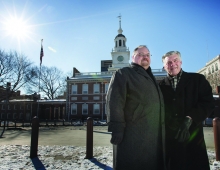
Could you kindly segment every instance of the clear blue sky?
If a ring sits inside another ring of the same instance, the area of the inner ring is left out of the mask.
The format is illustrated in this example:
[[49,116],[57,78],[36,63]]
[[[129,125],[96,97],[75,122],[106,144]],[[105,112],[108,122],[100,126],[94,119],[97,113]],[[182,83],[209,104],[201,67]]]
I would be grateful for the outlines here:
[[[122,17],[122,25],[123,33],[127,39],[127,45],[132,53],[134,48],[139,45],[147,45],[151,51],[152,57],[151,67],[154,69],[162,68],[161,56],[168,51],[173,50],[177,50],[181,52],[183,60],[183,70],[191,72],[195,72],[201,69],[210,60],[220,54],[220,0],[113,0],[109,1],[105,0],[0,0],[0,49],[6,51],[15,50],[25,55],[38,66],[39,63],[41,39],[44,39],[43,44],[44,50],[43,65],[48,66],[55,66],[65,72],[70,72],[74,66],[81,72],[100,72],[100,60],[111,60],[111,51],[114,46],[114,38],[118,34],[119,22],[117,17],[120,13]],[[11,22],[11,18],[15,18],[20,19],[16,26],[10,27]],[[25,23],[22,28],[21,22]]]

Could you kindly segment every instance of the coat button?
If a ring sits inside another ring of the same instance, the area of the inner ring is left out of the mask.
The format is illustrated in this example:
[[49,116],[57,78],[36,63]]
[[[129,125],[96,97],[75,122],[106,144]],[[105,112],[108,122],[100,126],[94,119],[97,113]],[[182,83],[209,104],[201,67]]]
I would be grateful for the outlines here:
[[178,114],[175,114],[176,117]]
[[173,102],[174,101],[177,99],[173,98]]

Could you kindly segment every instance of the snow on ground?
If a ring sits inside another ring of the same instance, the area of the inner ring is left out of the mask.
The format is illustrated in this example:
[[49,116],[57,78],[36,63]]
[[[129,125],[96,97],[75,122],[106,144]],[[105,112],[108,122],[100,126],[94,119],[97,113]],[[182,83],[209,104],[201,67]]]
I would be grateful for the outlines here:
[[[38,146],[38,157],[34,158],[35,159],[30,159],[30,146],[26,145],[0,145],[0,163],[1,161],[0,168],[2,170],[32,170],[36,169],[41,170],[68,170],[72,169],[77,170],[97,170],[101,169],[108,170],[112,170],[112,147],[93,147],[93,159],[85,159],[86,153],[86,147],[66,146]],[[220,162],[215,160],[215,151],[207,150],[209,158],[211,170],[220,170]]]

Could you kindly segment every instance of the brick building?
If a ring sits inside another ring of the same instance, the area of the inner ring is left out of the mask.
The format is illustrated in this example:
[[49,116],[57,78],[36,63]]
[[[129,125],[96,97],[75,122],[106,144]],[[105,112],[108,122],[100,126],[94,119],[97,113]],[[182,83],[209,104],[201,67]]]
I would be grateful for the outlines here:
[[[102,60],[101,64],[101,72],[95,72],[81,73],[75,68],[73,68],[73,76],[67,78],[67,85],[66,112],[67,120],[76,119],[86,119],[87,117],[91,117],[99,119],[106,119],[106,94],[111,77],[114,72],[120,68],[124,67],[129,66],[130,52],[126,45],[127,38],[122,34],[123,31],[121,27],[121,18],[119,15],[119,26],[118,33],[114,40],[115,44],[114,48],[112,50],[111,54],[112,60]],[[161,69],[152,69],[152,71],[157,80],[160,80],[166,76],[165,70]],[[102,71],[103,70],[108,70],[106,71]]]
[[[126,45],[127,39],[122,33],[123,31],[121,27],[121,17],[119,17],[119,26],[118,33],[114,39],[114,43],[115,45],[111,52],[111,60],[101,60],[101,72],[92,72],[82,73],[74,67],[73,70],[73,74],[71,77],[67,77],[67,89],[64,95],[54,100],[34,100],[34,96],[25,96],[21,97],[20,91],[16,98],[10,98],[9,102],[0,102],[0,119],[3,120],[5,119],[10,120],[16,119],[20,121],[22,120],[29,121],[35,116],[37,116],[42,120],[61,120],[65,119],[67,121],[78,119],[83,120],[88,118],[86,117],[92,117],[97,119],[106,120],[106,102],[105,98],[109,83],[113,73],[120,68],[124,67],[129,66],[130,52]],[[166,76],[165,70],[161,69],[152,69],[152,71],[157,80],[160,80]],[[18,100],[11,100],[16,99]]]

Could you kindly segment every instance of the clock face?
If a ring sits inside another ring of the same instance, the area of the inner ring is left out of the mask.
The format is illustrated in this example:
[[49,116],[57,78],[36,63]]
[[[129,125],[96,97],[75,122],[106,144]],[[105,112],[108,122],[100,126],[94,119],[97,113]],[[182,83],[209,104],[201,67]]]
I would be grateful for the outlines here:
[[124,57],[122,56],[118,56],[117,59],[119,62],[123,61],[124,59]]

